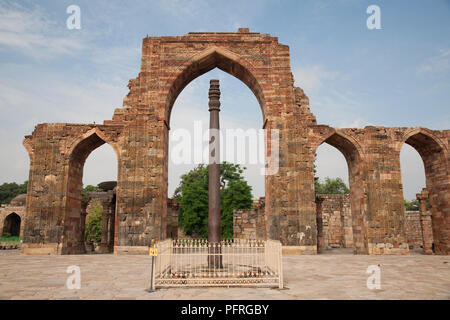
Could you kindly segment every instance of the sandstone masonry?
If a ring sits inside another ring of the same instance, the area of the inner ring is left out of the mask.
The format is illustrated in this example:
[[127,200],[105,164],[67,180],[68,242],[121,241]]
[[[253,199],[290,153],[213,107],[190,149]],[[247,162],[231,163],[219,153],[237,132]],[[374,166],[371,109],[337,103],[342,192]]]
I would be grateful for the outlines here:
[[30,157],[30,166],[27,199],[27,216],[24,231],[24,253],[79,253],[83,251],[81,232],[83,228],[81,191],[84,161],[92,151],[104,143],[110,144],[116,152],[118,164],[118,180],[116,195],[114,250],[118,253],[145,252],[152,241],[167,238],[167,214],[168,140],[172,107],[178,95],[189,82],[216,67],[236,77],[246,84],[255,95],[260,105],[265,129],[271,134],[273,128],[279,130],[279,172],[265,177],[265,228],[267,238],[280,240],[285,247],[285,252],[304,253],[316,253],[318,234],[314,188],[314,154],[319,145],[325,142],[334,146],[343,153],[349,166],[350,196],[353,240],[356,252],[366,254],[408,254],[399,154],[403,144],[408,143],[418,151],[424,161],[431,218],[435,254],[448,254],[450,250],[450,227],[449,130],[431,130],[419,127],[407,128],[389,128],[380,126],[340,129],[318,124],[309,107],[309,99],[301,88],[295,87],[290,65],[289,47],[278,42],[277,37],[241,29],[236,33],[189,33],[183,36],[147,37],[143,39],[141,69],[138,76],[128,82],[129,92],[124,100],[123,107],[115,110],[112,120],[105,120],[103,124],[46,123],[37,125],[31,135],[26,136],[23,143]]

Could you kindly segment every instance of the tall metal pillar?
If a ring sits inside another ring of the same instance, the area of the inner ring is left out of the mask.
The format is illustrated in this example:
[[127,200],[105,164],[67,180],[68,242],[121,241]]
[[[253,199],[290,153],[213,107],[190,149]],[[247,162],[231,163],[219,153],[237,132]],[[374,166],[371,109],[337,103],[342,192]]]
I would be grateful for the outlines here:
[[222,265],[222,260],[220,254],[221,230],[220,201],[220,140],[219,129],[220,95],[219,80],[210,80],[209,99],[210,125],[209,156],[209,200],[208,223],[208,240],[211,247],[210,251],[209,262],[210,267],[220,268]]

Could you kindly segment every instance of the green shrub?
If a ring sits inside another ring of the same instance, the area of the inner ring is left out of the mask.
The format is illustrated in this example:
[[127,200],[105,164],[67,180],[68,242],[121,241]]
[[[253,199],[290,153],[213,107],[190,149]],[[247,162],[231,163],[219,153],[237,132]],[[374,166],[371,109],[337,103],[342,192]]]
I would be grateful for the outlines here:
[[9,204],[12,199],[18,195],[21,194],[27,193],[27,181],[26,181],[22,184],[18,184],[14,182],[12,183],[3,183],[0,187],[0,204]]
[[[12,236],[8,233],[4,233],[0,239],[0,242],[16,243],[20,242],[21,238],[18,236]],[[6,236],[7,235],[9,236]]]
[[86,223],[85,232],[85,241],[88,242],[100,243],[101,241],[102,223],[102,216],[103,210],[102,205],[98,206],[93,209],[93,213],[89,216]]

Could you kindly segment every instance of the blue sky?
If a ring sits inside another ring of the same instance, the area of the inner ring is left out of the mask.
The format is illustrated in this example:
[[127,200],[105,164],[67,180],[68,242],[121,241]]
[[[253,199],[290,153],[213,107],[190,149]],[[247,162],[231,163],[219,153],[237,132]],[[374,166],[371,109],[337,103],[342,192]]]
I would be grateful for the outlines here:
[[[0,6],[0,146],[4,156],[0,160],[0,183],[14,181],[21,182],[27,179],[29,162],[27,154],[21,144],[24,135],[30,134],[36,124],[44,122],[98,123],[111,118],[114,108],[121,107],[128,80],[138,76],[142,38],[147,35],[182,35],[191,31],[236,31],[240,27],[249,27],[251,31],[271,34],[290,47],[291,65],[296,85],[302,87],[310,98],[311,108],[319,123],[339,127],[362,127],[366,125],[403,126],[422,126],[434,129],[450,129],[450,1],[277,1],[67,1],[1,1]],[[231,76],[215,70],[193,81],[177,98],[171,123],[172,128],[190,127],[193,119],[208,117],[206,106],[208,81],[213,77],[220,77],[222,89],[222,122],[226,127],[260,128],[262,123],[258,104],[249,89]],[[105,179],[115,179],[116,171],[115,155],[107,145],[93,152],[86,163],[84,182],[94,184]],[[423,166],[417,152],[404,146],[401,157],[405,197],[411,199],[424,185]],[[319,148],[318,173],[322,178],[327,176],[347,178],[345,159],[337,151],[325,145]],[[66,8],[73,3],[81,8],[81,30],[67,30],[66,25]],[[381,30],[369,30],[366,26],[367,6],[377,4],[381,10]],[[257,168],[249,168],[246,176],[253,187],[255,196],[263,195],[263,178],[256,173]],[[169,172],[170,191],[175,188],[179,176],[187,167],[171,165]]]

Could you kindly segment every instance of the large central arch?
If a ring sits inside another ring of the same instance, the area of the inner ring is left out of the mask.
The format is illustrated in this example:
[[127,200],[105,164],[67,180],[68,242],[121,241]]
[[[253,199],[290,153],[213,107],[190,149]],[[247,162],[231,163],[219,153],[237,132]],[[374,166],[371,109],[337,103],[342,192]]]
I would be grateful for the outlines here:
[[[233,76],[243,82],[252,92],[255,96],[261,108],[263,123],[265,122],[265,112],[266,104],[263,91],[258,81],[250,70],[252,67],[245,60],[228,50],[214,46],[199,53],[190,58],[188,62],[180,65],[174,70],[183,70],[180,72],[175,72],[169,76],[174,80],[168,91],[165,108],[165,117],[167,120],[164,130],[164,138],[169,136],[171,114],[174,103],[179,95],[190,82],[216,68],[217,68]],[[164,211],[163,215],[167,216],[168,183],[169,165],[169,139],[166,138],[164,148],[165,152],[164,175],[165,176],[164,183],[163,205]],[[267,150],[267,144],[264,149]]]
[[[130,91],[124,100],[124,106],[128,107],[125,117],[136,118],[136,127],[130,126],[130,134],[142,136],[142,129],[153,138],[143,137],[138,154],[142,153],[151,167],[150,173],[139,166],[138,171],[146,185],[131,192],[139,193],[133,202],[144,208],[139,213],[133,208],[127,210],[135,213],[136,219],[141,215],[147,218],[147,222],[136,227],[132,219],[121,218],[121,230],[135,230],[140,233],[132,236],[137,241],[133,243],[120,240],[127,237],[126,233],[119,235],[119,244],[125,246],[140,244],[145,245],[150,234],[156,234],[155,229],[161,227],[160,237],[165,238],[165,218],[167,213],[168,157],[168,148],[171,110],[176,99],[185,86],[199,76],[217,67],[245,83],[254,94],[260,105],[263,117],[263,128],[268,129],[269,137],[265,147],[267,151],[270,143],[270,133],[277,129],[279,135],[279,161],[273,174],[265,178],[266,212],[268,233],[267,237],[280,240],[287,246],[297,246],[295,250],[315,252],[316,248],[314,195],[308,184],[309,178],[313,178],[312,168],[304,172],[303,164],[310,156],[299,129],[305,127],[305,123],[311,123],[312,117],[308,109],[299,108],[308,100],[295,89],[290,66],[289,47],[279,43],[277,38],[266,34],[251,33],[244,29],[236,33],[189,33],[182,37],[157,37],[145,38],[143,43],[141,71],[136,79],[131,79],[129,85]],[[130,147],[128,152],[136,152]]]
[[176,99],[183,89],[192,81],[198,77],[216,68],[228,73],[245,83],[254,94],[260,105],[263,116],[263,124],[265,119],[265,111],[266,105],[263,91],[258,81],[249,69],[248,62],[231,52],[225,49],[217,47],[212,47],[192,57],[186,67],[186,64],[181,65],[176,69],[183,69],[178,74],[174,72],[175,79],[172,83],[167,95],[166,106],[166,118],[169,125],[170,123],[170,117],[173,105]]

